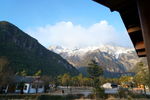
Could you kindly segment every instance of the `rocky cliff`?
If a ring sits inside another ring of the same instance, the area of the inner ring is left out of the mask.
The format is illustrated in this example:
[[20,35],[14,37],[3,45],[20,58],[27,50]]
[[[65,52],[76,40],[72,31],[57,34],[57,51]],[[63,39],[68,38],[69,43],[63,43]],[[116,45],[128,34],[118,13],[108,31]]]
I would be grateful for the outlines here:
[[117,73],[124,73],[128,72],[132,69],[133,69],[137,62],[138,62],[142,61],[146,63],[146,60],[143,58],[139,58],[136,53],[134,49],[130,48],[120,47],[118,46],[102,45],[103,46],[91,47],[77,49],[73,49],[73,50],[56,46],[53,46],[49,47],[49,49],[59,54],[64,58],[70,63],[76,67],[77,69],[85,74],[86,74],[86,70],[91,60],[94,60],[98,62],[100,66],[102,66],[105,72],[106,77],[108,73],[111,75],[117,75]]

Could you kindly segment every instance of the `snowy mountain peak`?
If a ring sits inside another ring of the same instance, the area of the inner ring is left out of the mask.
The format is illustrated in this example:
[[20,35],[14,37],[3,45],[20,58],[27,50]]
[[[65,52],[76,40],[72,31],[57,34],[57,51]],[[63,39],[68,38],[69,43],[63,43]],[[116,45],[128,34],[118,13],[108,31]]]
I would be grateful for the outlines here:
[[59,46],[50,46],[48,49],[59,54],[62,53],[67,53],[69,57],[70,56],[75,55],[80,55],[81,56],[89,52],[97,51],[104,52],[105,52],[117,58],[118,58],[120,54],[126,53],[130,53],[134,51],[134,49],[132,48],[128,48],[116,46],[104,45],[100,45],[102,46],[95,46],[91,47],[81,48],[70,49]]
[[116,46],[105,45],[104,47],[104,45],[100,47],[100,50],[103,52],[107,52],[107,53],[112,55],[116,57],[117,59],[119,55],[125,53],[130,53],[134,51],[136,51],[132,48],[128,48]]
[[125,72],[133,68],[136,64],[136,63],[140,61],[140,60],[137,55],[134,49],[132,48],[128,48],[116,46],[106,45],[100,45],[102,46],[97,46],[82,48],[69,49],[67,48],[54,46],[49,48],[49,50],[53,51],[59,54],[71,64],[77,68],[82,69],[87,68],[89,63],[92,61],[90,60],[95,60],[97,61],[99,65],[103,67],[104,71],[113,72]]

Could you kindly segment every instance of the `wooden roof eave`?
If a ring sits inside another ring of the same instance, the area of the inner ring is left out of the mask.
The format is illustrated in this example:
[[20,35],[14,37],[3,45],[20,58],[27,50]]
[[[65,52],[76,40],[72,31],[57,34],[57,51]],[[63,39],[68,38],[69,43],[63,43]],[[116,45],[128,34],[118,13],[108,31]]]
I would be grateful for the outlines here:
[[[139,57],[145,57],[146,55],[145,48],[143,40],[142,32],[141,30],[140,21],[138,15],[137,7],[135,3],[135,0],[118,0],[116,3],[116,0],[92,0],[103,5],[109,8],[110,8],[111,11],[117,11],[119,12],[124,23],[133,44]],[[142,43],[142,45],[139,45],[139,43]]]
[[[125,0],[118,0],[116,3],[116,0],[92,0],[103,5],[109,8],[110,8],[111,11],[118,11],[123,8],[124,8],[130,4],[133,4],[134,0],[129,0],[131,1]],[[129,2],[131,3],[128,3]]]

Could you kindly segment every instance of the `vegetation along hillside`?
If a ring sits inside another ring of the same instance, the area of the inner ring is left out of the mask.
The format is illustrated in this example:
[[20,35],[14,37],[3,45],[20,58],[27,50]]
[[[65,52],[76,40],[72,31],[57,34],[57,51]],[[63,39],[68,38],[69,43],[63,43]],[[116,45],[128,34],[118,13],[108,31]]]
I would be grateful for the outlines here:
[[[14,25],[10,23],[5,21],[1,21],[0,24],[0,58],[3,59],[4,58],[8,60],[11,71],[12,71],[16,74],[23,72],[24,72],[28,75],[33,75],[38,72],[40,71],[42,75],[57,75],[65,73],[68,73],[72,75],[77,75],[78,73],[78,71],[64,59],[62,57],[55,53],[48,50],[39,43],[38,42],[38,41],[25,33]],[[4,60],[0,60],[2,61]]]

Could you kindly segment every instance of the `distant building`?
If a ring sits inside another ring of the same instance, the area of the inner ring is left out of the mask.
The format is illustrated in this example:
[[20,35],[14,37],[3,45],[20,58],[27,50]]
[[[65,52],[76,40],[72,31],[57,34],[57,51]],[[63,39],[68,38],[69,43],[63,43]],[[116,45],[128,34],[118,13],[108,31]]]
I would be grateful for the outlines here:
[[19,77],[21,78],[20,82],[23,82],[23,90],[22,88],[23,93],[43,93],[44,91],[44,83],[40,78],[40,76],[26,76],[24,77]]
[[106,83],[101,86],[105,89],[119,88],[118,87],[118,85],[113,83]]
[[117,94],[119,89],[119,86],[117,84],[111,83],[106,83],[101,86],[106,90],[104,92],[107,94]]
[[25,83],[24,85],[23,92],[26,93],[44,93],[44,85],[42,81],[32,81],[34,82]]
[[14,81],[15,82],[10,85],[5,85],[7,86],[3,87],[3,92],[1,93],[19,93],[23,94],[24,93],[43,93],[44,91],[44,83],[40,78],[40,76],[15,76]]

